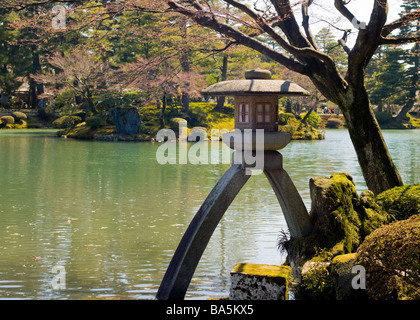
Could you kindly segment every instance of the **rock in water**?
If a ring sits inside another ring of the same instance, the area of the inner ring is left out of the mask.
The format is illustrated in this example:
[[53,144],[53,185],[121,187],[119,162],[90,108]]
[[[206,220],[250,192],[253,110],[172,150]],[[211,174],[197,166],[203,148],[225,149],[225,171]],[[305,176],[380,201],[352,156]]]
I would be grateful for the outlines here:
[[141,123],[141,118],[136,108],[132,107],[128,108],[121,108],[119,107],[114,109],[114,121],[118,133],[130,135],[137,134]]

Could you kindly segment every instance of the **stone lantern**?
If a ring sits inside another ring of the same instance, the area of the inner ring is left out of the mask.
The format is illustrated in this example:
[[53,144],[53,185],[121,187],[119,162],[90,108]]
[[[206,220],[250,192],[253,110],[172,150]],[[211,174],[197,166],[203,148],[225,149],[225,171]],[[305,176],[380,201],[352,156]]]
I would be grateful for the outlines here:
[[[244,80],[238,80],[224,81],[213,85],[202,91],[202,95],[217,96],[233,96],[235,99],[235,128],[241,131],[250,130],[254,132],[259,129],[264,130],[264,150],[279,150],[285,147],[290,141],[290,134],[281,132],[278,132],[278,102],[280,97],[309,95],[309,92],[295,83],[289,81],[279,80],[271,80],[271,71],[260,69],[246,71]],[[238,131],[228,134],[225,140],[232,149],[236,149],[233,143],[234,139],[230,139],[230,137],[235,137]],[[256,150],[254,133],[253,141],[253,145],[238,146],[243,150]]]
[[[307,210],[297,190],[289,176],[282,166],[282,156],[278,151],[286,146],[290,141],[290,134],[278,131],[278,99],[282,96],[297,96],[310,95],[307,91],[293,82],[278,80],[271,80],[271,73],[266,70],[257,69],[245,72],[245,80],[224,81],[215,84],[204,90],[201,94],[215,96],[235,96],[235,130],[224,135],[223,141],[235,150],[232,159],[232,165],[225,173],[210,193],[194,217],[184,235],[169,265],[156,296],[157,300],[166,300],[183,299],[198,263],[214,231],[227,209],[241,189],[251,176],[247,172],[251,166],[244,161],[234,162],[239,154],[243,160],[245,153],[262,153],[264,160],[262,170],[270,183],[282,209],[291,237],[296,238],[307,236],[312,231],[312,224]],[[243,138],[247,133],[251,134],[252,140]],[[257,139],[260,134],[263,134],[263,142]]]

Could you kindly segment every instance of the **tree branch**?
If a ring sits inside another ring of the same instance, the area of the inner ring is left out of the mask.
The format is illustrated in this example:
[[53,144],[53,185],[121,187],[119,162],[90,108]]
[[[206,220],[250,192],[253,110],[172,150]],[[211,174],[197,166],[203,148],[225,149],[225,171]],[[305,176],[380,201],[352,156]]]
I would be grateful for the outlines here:
[[184,15],[188,16],[197,23],[205,27],[208,27],[228,37],[232,38],[238,42],[263,54],[282,64],[291,70],[304,75],[309,75],[308,71],[305,65],[300,62],[288,57],[281,53],[270,48],[261,42],[221,22],[217,21],[214,15],[209,16],[205,11],[198,10],[192,11],[175,1],[167,0],[167,2],[171,9]]
[[354,15],[355,14],[351,13],[349,9],[344,5],[348,4],[343,0],[335,0],[334,4],[337,10],[348,20],[353,23],[354,20],[357,19]]
[[[262,17],[250,9],[249,7],[234,0],[223,0],[226,2],[244,12],[254,20],[263,31],[264,31],[271,37],[282,47],[287,51],[292,54],[299,58],[308,57],[317,59],[322,61],[333,71],[336,67],[334,61],[327,55],[319,51],[315,50],[311,47],[299,48],[289,44],[286,40],[281,37],[272,27],[265,23]],[[317,45],[314,43],[315,47]]]
[[307,0],[302,2],[302,16],[303,20],[302,24],[306,34],[306,36],[311,44],[315,50],[319,50],[319,49],[314,38],[309,25],[309,14],[308,10],[310,5],[312,4],[314,0]]
[[384,37],[388,36],[391,32],[407,24],[412,21],[419,20],[420,20],[420,10],[416,10],[409,13],[394,21],[389,24],[384,26],[382,31],[381,36]]
[[351,50],[347,45],[347,39],[348,35],[351,31],[348,29],[349,30],[345,30],[342,38],[338,40],[338,42],[342,47],[347,54],[350,54]]
[[296,47],[302,48],[307,47],[311,47],[311,44],[307,38],[301,33],[300,28],[297,22],[295,17],[289,0],[270,0],[274,7],[278,15],[278,22],[276,23],[281,29],[286,36],[290,44]]
[[391,45],[406,44],[411,43],[420,42],[420,36],[414,36],[412,37],[394,38],[385,38],[381,37],[381,44],[393,44]]
[[[375,52],[381,43],[381,33],[387,18],[388,8],[388,4],[387,0],[375,0],[374,5],[369,22],[365,29],[360,29],[356,41],[355,45],[349,54],[349,66],[347,75],[348,79],[355,87],[364,86],[364,71]],[[343,0],[335,0],[336,5],[339,1],[343,5]]]

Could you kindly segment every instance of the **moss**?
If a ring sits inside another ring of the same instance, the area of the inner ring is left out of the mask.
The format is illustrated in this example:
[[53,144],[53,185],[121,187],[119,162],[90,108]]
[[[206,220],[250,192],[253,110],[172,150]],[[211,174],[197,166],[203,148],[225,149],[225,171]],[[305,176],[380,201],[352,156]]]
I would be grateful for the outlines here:
[[257,264],[245,263],[240,263],[235,266],[230,273],[239,273],[246,274],[252,276],[263,276],[271,278],[278,278],[286,284],[287,280],[291,273],[291,268],[287,266],[281,265],[279,266],[273,265]]
[[288,301],[289,284],[291,277],[292,270],[289,266],[281,265],[280,266],[274,265],[259,264],[243,263],[239,263],[232,269],[231,274],[238,273],[245,274],[249,276],[257,277],[261,277],[268,278],[280,286],[285,286],[285,297]]
[[323,262],[319,262],[311,260],[304,265],[302,272],[301,282],[296,291],[295,291],[297,299],[312,300],[330,300],[334,299],[334,285],[330,273],[329,268],[330,264]]
[[356,259],[356,253],[352,253],[350,254],[346,254],[337,256],[332,260],[332,264],[335,265],[342,264],[346,264]]
[[357,256],[356,263],[365,267],[366,271],[366,286],[368,295],[372,299],[381,299],[416,300],[420,299],[420,220],[420,215],[414,215],[409,219],[395,222],[377,229],[369,235],[357,251]]
[[295,265],[302,266],[306,261],[331,262],[335,256],[350,253],[354,253],[367,235],[377,228],[389,222],[389,216],[375,203],[372,192],[367,191],[358,196],[352,177],[346,173],[336,173],[329,178],[323,177],[313,177],[310,182],[312,205],[310,214],[314,226],[310,235],[306,237],[295,239],[291,239],[287,245],[289,256],[289,260],[293,261]]
[[420,214],[420,184],[416,184],[418,185],[413,185],[398,187],[388,190],[378,195],[375,200],[377,204],[383,208],[387,213],[391,215],[397,220],[401,220],[406,219],[415,214]]

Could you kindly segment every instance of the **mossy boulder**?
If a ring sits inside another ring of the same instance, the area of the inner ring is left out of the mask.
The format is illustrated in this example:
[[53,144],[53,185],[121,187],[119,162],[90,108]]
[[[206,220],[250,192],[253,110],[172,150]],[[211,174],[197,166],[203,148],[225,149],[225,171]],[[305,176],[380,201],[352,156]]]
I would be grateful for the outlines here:
[[[372,191],[366,191],[358,196],[352,177],[346,173],[338,173],[328,177],[315,177],[310,180],[310,190],[312,202],[310,215],[314,226],[310,236],[296,239],[291,239],[287,245],[288,260],[293,268],[294,276],[299,280],[305,281],[301,274],[302,266],[307,262],[325,262],[330,263],[336,256],[355,252],[367,235],[377,228],[390,222],[390,217],[382,208],[375,203]],[[329,292],[330,283],[325,282],[325,291]],[[318,294],[322,291],[319,287]]]
[[308,261],[303,265],[301,275],[300,284],[296,288],[295,293],[297,299],[308,300],[330,300],[334,299],[334,285],[331,277],[329,271],[330,262]]
[[415,214],[420,214],[420,184],[415,185],[410,185],[398,187],[388,190],[378,195],[375,200],[377,204],[381,206],[384,210],[394,217],[394,219],[399,220],[406,219]]
[[[310,235],[303,238],[291,239],[284,244],[288,254],[288,261],[293,269],[293,273],[298,282],[296,291],[303,299],[322,299],[326,296],[331,297],[330,293],[332,287],[336,299],[364,299],[368,298],[380,299],[384,298],[409,299],[420,297],[420,249],[419,185],[399,187],[387,191],[377,196],[367,189],[358,196],[352,177],[345,173],[338,173],[328,177],[313,177],[310,182],[310,188],[312,203],[310,214],[314,227]],[[351,279],[356,275],[350,274],[353,265],[361,265],[365,267],[373,284],[367,293],[363,290],[352,290]],[[393,221],[412,215],[412,219],[400,221],[401,225]]]
[[395,222],[377,229],[368,236],[357,251],[356,263],[365,267],[366,271],[366,288],[368,296],[372,299],[391,300],[420,300],[420,215],[417,214],[408,219]]
[[134,135],[138,133],[141,123],[141,118],[137,108],[133,107],[124,108],[118,107],[113,110],[114,122],[116,127],[117,133],[127,135]]
[[352,282],[355,276],[356,275],[352,272],[353,268],[356,264],[356,253],[351,253],[334,257],[329,268],[331,278],[334,285],[335,297],[336,300],[358,300],[365,299],[366,297],[364,290],[355,290],[352,285]]

